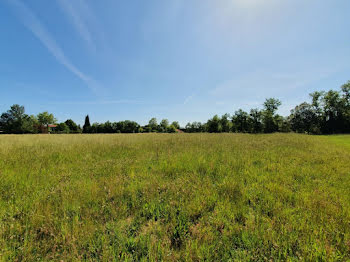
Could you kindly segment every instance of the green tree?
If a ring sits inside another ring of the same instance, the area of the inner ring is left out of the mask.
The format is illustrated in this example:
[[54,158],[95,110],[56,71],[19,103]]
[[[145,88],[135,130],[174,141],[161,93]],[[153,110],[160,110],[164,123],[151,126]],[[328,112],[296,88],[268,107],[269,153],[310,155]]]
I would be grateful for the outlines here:
[[159,125],[158,131],[161,132],[167,132],[168,127],[169,125],[169,121],[167,119],[163,119],[163,121],[162,119]]
[[264,132],[267,133],[277,132],[278,131],[279,121],[277,121],[281,118],[276,114],[276,112],[281,105],[281,101],[277,99],[273,98],[268,98],[264,103],[264,108],[262,116],[263,116],[263,124]]
[[147,125],[143,127],[143,131],[144,133],[148,133],[152,132],[152,128],[148,125]]
[[350,133],[350,81],[349,81],[341,87],[342,92],[343,108],[344,106],[343,110],[344,124],[343,129],[342,131],[346,133]]
[[91,133],[91,126],[89,118],[89,116],[88,114],[85,118],[85,120],[83,128],[83,133]]
[[324,109],[324,119],[323,130],[325,133],[329,133],[331,134],[335,133],[339,133],[340,130],[343,123],[342,124],[343,116],[343,106],[341,97],[339,92],[332,90],[330,90],[324,94],[322,98]]
[[324,118],[324,114],[322,106],[322,98],[324,94],[324,92],[314,91],[316,92],[311,93],[310,96],[312,99],[311,106],[314,113],[314,117],[312,125],[313,127],[311,128],[315,131],[312,133],[321,133],[321,130],[324,125],[323,126]]
[[211,133],[221,133],[222,131],[221,119],[220,118],[218,115],[215,115],[213,118],[208,120],[207,124],[208,132]]
[[54,124],[57,121],[53,114],[51,114],[46,111],[45,112],[39,113],[37,116],[37,117],[39,124],[44,125],[46,126],[50,124]]
[[309,104],[305,102],[297,106],[292,110],[291,111],[291,115],[289,116],[292,130],[297,132],[300,133],[317,133],[317,127],[315,124],[317,117],[316,113],[312,105]]
[[195,122],[191,123],[188,123],[185,127],[185,131],[188,133],[195,133],[207,131],[206,129],[205,131],[205,125],[204,125],[200,122]]
[[176,127],[172,124],[167,128],[167,132],[170,133],[176,133]]
[[239,111],[236,111],[232,118],[233,125],[235,129],[234,131],[238,132],[243,133],[249,132],[250,128],[249,124],[250,124],[249,114],[241,109],[237,110]]
[[180,124],[176,121],[174,121],[170,124],[173,125],[176,129],[180,129]]
[[70,131],[70,132],[77,133],[81,130],[80,129],[78,125],[71,119],[69,119],[65,121],[65,123],[68,127]]
[[98,133],[101,129],[101,125],[98,123],[93,123],[91,126],[86,128],[86,133]]
[[272,114],[275,114],[278,109],[281,105],[282,104],[280,100],[274,98],[270,98],[265,100],[264,105],[265,111],[266,111]]
[[232,127],[232,122],[229,120],[230,116],[229,114],[225,114],[221,117],[220,122],[222,128],[222,132],[226,132],[227,133],[231,131]]
[[138,133],[139,131],[140,126],[137,122],[128,120],[125,120],[124,123],[124,128],[123,133]]
[[261,133],[262,131],[262,112],[258,109],[251,109],[250,114],[251,128],[251,132],[254,133]]
[[70,131],[70,130],[67,124],[65,123],[59,123],[56,128],[57,132],[60,133],[69,133]]
[[279,129],[281,132],[288,133],[292,131],[291,127],[290,118],[288,117],[281,117],[281,119],[279,123]]
[[34,115],[29,115],[31,116],[26,116],[22,126],[23,126],[24,133],[37,133],[39,132],[39,128],[38,128],[40,125],[36,116]]
[[99,133],[112,133],[114,132],[112,123],[109,121],[108,121],[104,123],[102,132]]
[[24,106],[21,106],[17,104],[11,106],[10,110],[9,110],[1,115],[0,120],[0,128],[6,133],[13,133],[17,134],[28,133],[35,133],[36,131],[35,125],[36,123],[36,118],[32,116],[27,116],[29,115],[25,114],[25,110]]
[[158,125],[157,120],[156,118],[152,118],[149,122],[148,126],[149,126],[152,132],[157,131]]

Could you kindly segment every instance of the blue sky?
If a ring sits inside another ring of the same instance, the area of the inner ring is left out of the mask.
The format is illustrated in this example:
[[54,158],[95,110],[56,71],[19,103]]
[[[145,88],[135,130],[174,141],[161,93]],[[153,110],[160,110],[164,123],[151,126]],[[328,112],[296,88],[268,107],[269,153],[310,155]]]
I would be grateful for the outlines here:
[[25,105],[27,114],[36,114],[46,110],[55,114],[60,122],[71,118],[79,123],[83,122],[85,115],[89,113],[91,122],[117,121],[128,119],[144,124],[151,118],[177,120],[183,125],[190,121],[204,121],[216,114],[232,113],[239,108],[247,109],[260,107],[266,97],[278,97],[283,103],[279,113],[286,115],[297,104],[308,99],[308,94],[315,90],[337,89],[350,78],[350,0],[175,0],[136,0],[130,1],[102,0],[0,0],[0,112],[4,112],[14,103]]

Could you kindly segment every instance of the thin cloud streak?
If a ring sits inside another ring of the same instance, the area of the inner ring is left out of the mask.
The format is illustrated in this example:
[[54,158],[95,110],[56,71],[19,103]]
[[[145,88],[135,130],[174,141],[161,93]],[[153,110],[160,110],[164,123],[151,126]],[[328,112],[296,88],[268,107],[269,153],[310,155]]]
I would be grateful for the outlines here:
[[[71,21],[73,25],[79,34],[90,47],[94,50],[96,50],[95,44],[94,43],[92,39],[91,33],[86,24],[83,20],[85,20],[83,18],[77,10],[75,7],[74,9],[73,3],[77,3],[77,1],[65,0],[57,0],[58,3],[61,8],[66,15]],[[84,8],[79,8],[79,9],[84,10],[88,10],[87,6],[86,5],[83,1],[79,1],[80,5]]]
[[59,62],[84,82],[85,82],[90,89],[96,93],[100,89],[97,82],[89,76],[85,74],[72,64],[70,60],[66,57],[63,51],[56,42],[40,21],[31,10],[27,7],[19,0],[10,0],[7,2],[14,7],[15,12],[22,21],[25,27],[27,27],[42,43],[57,60]]
[[185,105],[189,103],[187,102],[190,102],[193,98],[195,94],[193,94],[185,98],[184,102],[182,103]]
[[88,101],[72,101],[56,102],[52,102],[49,104],[60,105],[101,105],[120,104],[134,104],[138,105],[145,104],[144,102],[135,100],[121,99],[123,100],[106,100]]

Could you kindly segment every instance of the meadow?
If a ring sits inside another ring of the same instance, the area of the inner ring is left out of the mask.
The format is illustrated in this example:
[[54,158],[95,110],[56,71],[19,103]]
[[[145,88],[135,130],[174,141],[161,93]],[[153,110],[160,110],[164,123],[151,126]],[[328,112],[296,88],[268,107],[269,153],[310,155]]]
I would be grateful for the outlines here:
[[201,260],[218,261],[350,261],[350,136],[312,136],[293,134],[252,135],[248,134],[99,134],[95,135],[0,135],[0,261],[82,261],[197,261]]

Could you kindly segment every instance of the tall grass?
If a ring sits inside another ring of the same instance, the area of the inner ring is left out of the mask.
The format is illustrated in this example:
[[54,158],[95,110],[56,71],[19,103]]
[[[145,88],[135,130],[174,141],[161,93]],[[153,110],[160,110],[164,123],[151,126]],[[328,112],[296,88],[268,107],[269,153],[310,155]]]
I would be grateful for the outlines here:
[[[13,260],[52,260],[157,261],[196,260],[225,261],[232,260],[253,261],[272,260],[345,261],[350,259],[350,148],[327,137],[286,134],[260,135],[226,134],[138,134],[134,135],[0,135],[0,259],[4,261]],[[342,136],[341,140],[350,141],[350,136]]]

